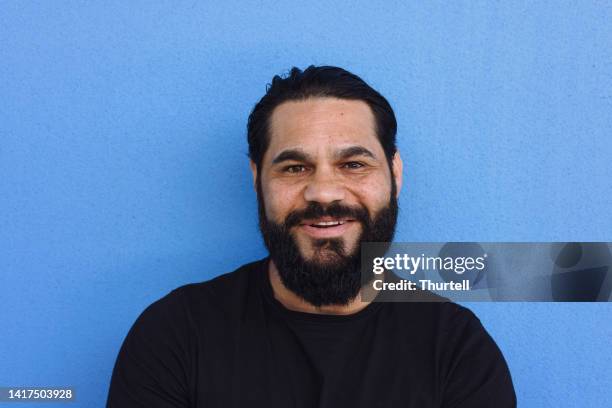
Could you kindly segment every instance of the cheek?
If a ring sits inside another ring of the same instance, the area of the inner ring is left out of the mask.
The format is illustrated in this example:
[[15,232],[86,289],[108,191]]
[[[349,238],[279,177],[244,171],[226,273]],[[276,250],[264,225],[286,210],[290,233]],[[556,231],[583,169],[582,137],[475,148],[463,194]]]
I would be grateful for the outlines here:
[[262,186],[262,191],[265,198],[265,208],[267,217],[276,222],[282,222],[286,217],[289,212],[298,207],[299,201],[299,189],[293,188],[273,181]]
[[391,192],[391,182],[388,178],[382,177],[377,177],[366,180],[362,180],[362,182],[354,186],[353,190],[358,199],[372,212],[376,212],[380,209],[388,205]]

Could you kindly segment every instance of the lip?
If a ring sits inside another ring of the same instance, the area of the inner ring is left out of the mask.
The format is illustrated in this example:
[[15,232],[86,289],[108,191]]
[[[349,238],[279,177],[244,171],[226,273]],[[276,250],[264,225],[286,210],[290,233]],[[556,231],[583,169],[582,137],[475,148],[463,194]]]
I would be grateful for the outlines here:
[[[324,217],[314,220],[306,220],[299,225],[298,228],[312,238],[329,238],[342,236],[355,224],[355,220],[329,217]],[[331,221],[339,221],[344,223],[334,226],[322,228],[310,225],[319,222],[329,222]]]

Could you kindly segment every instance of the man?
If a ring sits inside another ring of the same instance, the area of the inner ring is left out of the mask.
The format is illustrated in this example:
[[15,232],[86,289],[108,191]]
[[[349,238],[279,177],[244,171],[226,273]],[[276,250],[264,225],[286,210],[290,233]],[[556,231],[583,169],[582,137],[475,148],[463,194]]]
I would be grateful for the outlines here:
[[135,322],[124,342],[115,365],[108,398],[108,407],[417,407],[514,407],[516,403],[511,377],[499,349],[472,312],[451,302],[386,303],[361,301],[360,242],[391,242],[398,214],[397,198],[402,186],[402,162],[395,143],[397,121],[387,100],[357,76],[337,67],[310,67],[303,71],[294,68],[286,78],[276,76],[248,119],[248,134],[250,164],[258,200],[260,228],[270,256],[207,282],[182,286],[147,308]]

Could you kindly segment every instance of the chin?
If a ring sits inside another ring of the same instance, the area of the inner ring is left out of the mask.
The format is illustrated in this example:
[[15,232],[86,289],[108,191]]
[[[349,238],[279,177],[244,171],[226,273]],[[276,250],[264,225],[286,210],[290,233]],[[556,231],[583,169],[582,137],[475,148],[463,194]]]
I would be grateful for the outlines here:
[[331,249],[326,249],[313,249],[314,252],[312,256],[306,259],[311,262],[319,264],[321,266],[332,266],[342,259],[342,256],[335,251]]
[[328,265],[332,266],[347,257],[355,255],[357,251],[357,244],[348,245],[349,250],[347,251],[347,244],[345,239],[341,238],[335,238],[331,240],[328,239],[315,241],[310,240],[306,245],[306,249],[301,245],[299,245],[300,252],[302,256],[306,261],[316,263],[322,266]]

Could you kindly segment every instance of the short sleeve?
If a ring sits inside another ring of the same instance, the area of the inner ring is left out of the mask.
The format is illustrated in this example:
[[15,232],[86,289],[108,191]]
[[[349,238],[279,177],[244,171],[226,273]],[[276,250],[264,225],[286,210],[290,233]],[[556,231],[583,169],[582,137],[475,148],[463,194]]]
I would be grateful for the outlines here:
[[190,357],[189,336],[187,310],[181,302],[179,292],[176,290],[152,304],[142,312],[129,331],[120,349],[112,374],[107,402],[107,407],[112,408],[132,407],[163,408],[189,407],[189,391],[188,382],[191,364]]
[[447,408],[514,408],[517,404],[516,397],[510,373],[506,362],[498,346],[485,329],[478,318],[469,310],[461,306],[454,304],[447,306],[454,308],[444,339],[443,368],[443,392],[442,407]]

